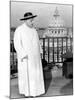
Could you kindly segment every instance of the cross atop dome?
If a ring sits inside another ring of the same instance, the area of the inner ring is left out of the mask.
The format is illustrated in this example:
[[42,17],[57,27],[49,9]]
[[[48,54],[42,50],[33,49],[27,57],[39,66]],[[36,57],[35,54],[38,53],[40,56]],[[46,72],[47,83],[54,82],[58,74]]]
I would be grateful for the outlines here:
[[59,15],[60,17],[59,13],[58,8],[57,10],[57,6],[56,8],[53,16],[57,18]]

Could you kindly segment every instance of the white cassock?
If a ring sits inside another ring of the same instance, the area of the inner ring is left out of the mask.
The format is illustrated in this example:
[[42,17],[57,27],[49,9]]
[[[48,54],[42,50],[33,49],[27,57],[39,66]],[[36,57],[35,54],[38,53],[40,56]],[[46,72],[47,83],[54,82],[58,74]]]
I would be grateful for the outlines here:
[[[43,71],[41,62],[40,53],[40,47],[38,35],[35,29],[34,28],[30,28],[25,25],[25,22],[24,24],[18,27],[15,32],[14,37],[14,46],[16,50],[17,54],[18,62],[18,76],[19,90],[20,94],[24,94],[26,96],[38,96],[45,93],[44,82],[43,75]],[[27,55],[28,55],[28,59],[24,59],[22,63],[21,59],[26,56]]]

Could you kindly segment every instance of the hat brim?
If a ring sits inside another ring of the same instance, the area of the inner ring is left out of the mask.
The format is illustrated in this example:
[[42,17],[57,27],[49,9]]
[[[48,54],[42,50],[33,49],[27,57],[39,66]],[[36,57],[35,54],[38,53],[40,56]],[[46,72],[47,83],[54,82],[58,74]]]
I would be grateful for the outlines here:
[[37,15],[33,16],[25,18],[20,19],[21,21],[26,20],[37,17]]

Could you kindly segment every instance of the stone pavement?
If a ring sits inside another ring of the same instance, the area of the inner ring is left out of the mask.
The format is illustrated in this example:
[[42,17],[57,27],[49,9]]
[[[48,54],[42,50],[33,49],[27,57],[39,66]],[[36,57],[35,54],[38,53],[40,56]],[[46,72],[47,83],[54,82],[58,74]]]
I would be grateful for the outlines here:
[[66,79],[63,77],[56,77],[58,78],[53,78],[49,87],[45,95],[43,96],[49,96],[47,97],[54,96],[58,96],[71,95],[73,94],[73,80],[67,79]]
[[[45,78],[44,81],[45,79],[45,87],[46,93],[43,95],[41,96],[46,97],[57,96],[72,95],[73,93],[73,80],[71,79],[67,79],[64,77],[62,77],[62,69],[53,68],[55,69],[51,69],[53,70],[49,73],[48,74]],[[11,76],[10,85],[10,97],[13,98],[25,98],[25,96],[19,94],[18,83],[18,78],[16,77],[13,79]]]

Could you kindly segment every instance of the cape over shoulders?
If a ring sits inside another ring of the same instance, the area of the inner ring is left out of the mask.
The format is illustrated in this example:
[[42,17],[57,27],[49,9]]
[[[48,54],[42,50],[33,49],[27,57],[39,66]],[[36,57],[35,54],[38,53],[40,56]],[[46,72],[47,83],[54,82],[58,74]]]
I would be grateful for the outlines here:
[[24,22],[23,24],[17,27],[15,31],[16,34],[20,33],[18,34],[21,35],[21,33],[25,33],[25,31],[28,35],[29,32],[29,37],[31,33],[32,35],[30,36],[34,36],[32,37],[37,36],[37,32],[35,28],[29,28]]

